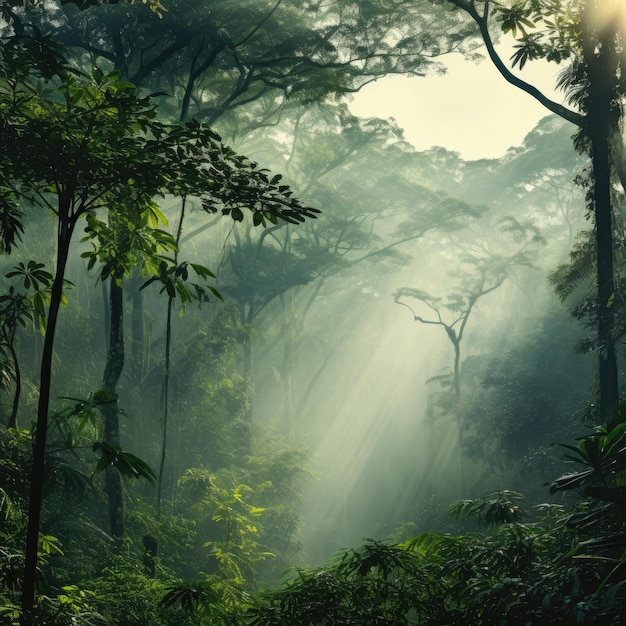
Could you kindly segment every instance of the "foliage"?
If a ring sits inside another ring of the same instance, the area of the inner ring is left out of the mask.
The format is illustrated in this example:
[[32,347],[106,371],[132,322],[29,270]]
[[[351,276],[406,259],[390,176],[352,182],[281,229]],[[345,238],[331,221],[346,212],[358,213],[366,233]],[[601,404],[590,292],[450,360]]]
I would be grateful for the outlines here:
[[[142,289],[156,281],[161,283],[160,293],[166,292],[169,298],[175,298],[178,294],[184,311],[184,305],[194,299],[200,302],[208,302],[208,297],[204,286],[197,283],[187,283],[189,275],[189,268],[193,269],[196,275],[202,279],[215,278],[214,274],[207,268],[201,265],[184,261],[177,264],[171,259],[166,259],[159,262],[158,274],[150,278],[142,285]],[[222,299],[221,295],[215,287],[208,285],[208,290],[216,297]]]
[[623,589],[626,579],[625,573],[624,548],[626,541],[624,530],[623,486],[625,437],[626,425],[623,421],[623,405],[620,405],[620,413],[610,427],[598,426],[592,434],[579,438],[577,446],[565,445],[568,460],[581,469],[566,473],[554,481],[551,487],[552,492],[574,490],[584,499],[576,510],[565,519],[568,527],[579,529],[585,539],[577,545],[576,558],[593,563],[602,564],[602,575],[597,578],[594,599],[598,604],[602,599],[613,608],[623,612],[626,602]]
[[[472,45],[464,39],[468,29],[458,15],[423,3],[418,7],[406,2],[396,3],[394,12],[375,0],[364,3],[347,0],[327,5],[317,2],[271,1],[213,2],[170,0],[160,17],[136,5],[121,3],[94,11],[65,11],[37,18],[80,56],[96,55],[98,61],[114,64],[133,82],[151,91],[168,92],[165,108],[180,120],[195,117],[212,125],[227,113],[249,108],[251,102],[262,102],[260,115],[256,116],[245,110],[241,115],[241,122],[232,124],[232,129],[257,127],[275,123],[281,107],[293,103],[314,103],[324,98],[356,91],[368,82],[387,73],[421,74],[434,64],[431,57],[452,49],[467,51]],[[445,23],[447,28],[437,29],[434,23]]]
[[95,472],[102,472],[108,467],[113,465],[124,478],[131,478],[135,479],[141,477],[146,478],[153,486],[156,482],[156,477],[152,469],[143,461],[134,455],[123,451],[117,446],[103,442],[97,442],[93,444],[94,452],[100,451],[101,456],[96,466]]
[[[3,250],[16,259],[6,277],[13,282],[0,297],[0,353],[4,383],[18,387],[18,356],[31,386],[41,341],[25,328],[45,320],[55,279],[39,252],[17,256],[31,240],[45,246],[28,223],[38,219],[35,204],[56,215],[68,235],[85,218],[79,258],[102,279],[136,284],[124,305],[132,327],[133,358],[118,393],[88,392],[101,349],[100,304],[85,272],[73,265],[77,293],[62,316],[68,323],[51,358],[67,406],[50,414],[39,557],[37,623],[212,624],[529,624],[614,623],[622,609],[623,538],[621,464],[623,431],[602,430],[568,450],[586,468],[555,483],[584,490],[588,500],[563,523],[552,506],[545,518],[526,523],[519,494],[505,490],[453,504],[453,517],[476,516],[489,527],[489,534],[423,534],[399,545],[370,540],[363,548],[343,552],[325,568],[293,572],[285,588],[250,599],[261,585],[273,585],[281,570],[299,560],[301,484],[310,455],[295,446],[294,424],[309,429],[302,405],[325,367],[342,339],[334,313],[357,335],[361,309],[388,288],[381,276],[446,243],[461,241],[472,227],[474,248],[458,260],[467,273],[458,289],[443,300],[418,289],[402,290],[438,315],[445,309],[454,319],[445,329],[452,336],[483,292],[464,288],[498,286],[513,268],[533,265],[529,250],[543,243],[528,213],[535,212],[541,228],[562,226],[560,208],[527,187],[557,187],[570,173],[551,171],[552,133],[541,130],[518,155],[511,151],[501,163],[467,164],[437,148],[421,155],[410,148],[393,122],[355,119],[343,102],[321,101],[326,95],[346,93],[387,72],[417,73],[433,66],[432,58],[451,47],[466,52],[473,46],[461,13],[413,2],[177,2],[154,14],[133,2],[36,4],[35,14],[6,2],[0,9],[17,33],[27,18],[74,46],[72,65],[46,38],[9,37],[0,51],[0,134],[5,151],[0,159],[0,238]],[[554,396],[545,401],[537,377],[549,378],[529,357],[485,353],[462,367],[464,389],[472,382],[482,391],[464,399],[465,444],[496,466],[538,446],[517,436],[552,418],[561,426],[568,412]],[[32,432],[14,427],[2,434],[0,453],[0,619],[18,620]],[[184,305],[194,299],[202,304],[172,343],[171,415],[177,420],[165,481],[170,487],[162,516],[152,512],[153,461],[160,437],[158,421],[163,332],[155,292],[138,287],[152,285]],[[568,50],[558,41],[549,49],[529,32],[544,8],[523,2],[493,7],[502,30],[525,39],[514,60],[520,67],[538,55],[564,58]],[[101,528],[105,513],[98,474],[114,469],[131,480],[125,484],[127,536],[115,540]],[[198,209],[188,262],[178,260],[180,241],[168,231],[169,201],[181,195]],[[484,197],[493,203],[500,227],[518,244],[518,255],[488,249],[478,228]],[[225,146],[216,131],[188,118],[193,112],[206,122],[219,121],[231,138],[247,141],[263,159],[271,153],[284,179]],[[279,382],[290,422],[290,445],[262,431],[257,392],[269,398],[271,419],[283,418],[276,397]],[[102,409],[118,402],[128,409],[121,426],[122,447],[102,439]],[[266,359],[255,369],[246,367],[241,357],[254,336]],[[495,172],[504,191],[484,190],[484,180]],[[306,371],[308,391],[294,394],[294,378]],[[517,207],[516,217],[502,218],[504,205]],[[307,205],[324,206],[324,220],[309,220],[319,213]],[[337,292],[345,292],[338,308],[329,305]],[[69,286],[60,273],[56,295]],[[537,362],[548,352],[532,344]]]
[[169,608],[165,610],[158,605],[168,592],[173,580],[151,578],[144,574],[141,561],[131,551],[110,557],[109,562],[102,570],[97,577],[84,584],[94,592],[100,610],[107,616],[107,623],[124,623],[130,626],[139,626],[149,623],[158,626],[173,626],[177,624],[188,626],[201,623],[198,617],[189,616],[182,608]]
[[[575,536],[559,527],[558,519],[550,513],[534,524],[507,523],[502,517],[498,529],[486,536],[421,534],[402,544],[391,545],[372,541],[360,549],[347,551],[322,569],[296,572],[279,590],[265,594],[249,611],[249,624],[256,626],[298,624],[477,624],[613,624],[620,614],[620,604],[615,601],[618,590],[602,595],[594,593],[594,585],[598,572],[596,567],[563,555]],[[487,501],[489,509],[501,511],[508,498],[495,497],[452,507],[484,513]]]
[[[543,486],[562,470],[562,459],[554,443],[573,440],[591,411],[589,380],[592,376],[592,365],[584,355],[576,354],[574,346],[585,334],[556,308],[544,312],[541,319],[522,317],[521,328],[511,320],[505,326],[505,337],[493,344],[488,343],[491,335],[488,329],[479,336],[483,347],[482,354],[473,354],[464,360],[461,370],[462,397],[459,407],[465,427],[463,443],[465,455],[480,467],[474,482],[482,488],[496,489],[503,483],[515,489],[522,489],[531,500],[543,499]],[[448,404],[449,388],[436,389],[432,386],[430,414],[434,420]]]
[[478,499],[458,501],[451,506],[449,513],[451,519],[455,520],[475,516],[482,525],[491,528],[513,523],[517,524],[522,521],[524,514],[520,506],[523,496],[518,492],[504,490],[490,494]]
[[[57,259],[51,290],[41,368],[41,382],[30,499],[23,600],[24,623],[31,621],[35,582],[36,544],[41,514],[54,338],[70,245],[78,219],[88,214],[92,216],[91,232],[97,232],[97,220],[92,219],[97,210],[110,209],[112,224],[119,228],[115,218],[135,224],[147,213],[136,208],[148,205],[156,194],[168,191],[185,195],[191,191],[200,195],[206,211],[229,213],[237,220],[242,219],[241,207],[255,212],[255,223],[276,222],[280,219],[296,223],[319,212],[302,206],[286,185],[279,185],[280,176],[269,177],[266,172],[222,145],[219,136],[194,121],[174,128],[156,122],[155,109],[149,98],[140,98],[133,84],[120,80],[119,72],[114,71],[106,75],[96,66],[88,77],[61,69],[57,70],[57,90],[42,93],[26,76],[21,81],[6,73],[0,82],[0,109],[3,119],[2,140],[9,148],[3,152],[0,168],[4,181],[3,205],[15,208],[17,202],[47,207],[57,218]],[[144,462],[113,447],[117,441],[98,444],[102,454],[99,470],[111,464],[134,475],[153,478]],[[131,244],[124,247],[122,256],[106,249],[105,257],[116,259],[103,268],[117,280],[130,271],[134,250]],[[24,276],[25,289],[53,276],[42,274],[41,266],[28,264],[17,271]],[[20,235],[19,221],[12,220],[16,234],[4,233],[5,249],[10,249]],[[102,257],[102,246],[93,245],[92,258]],[[107,244],[107,239],[100,234],[97,242]]]
[[237,481],[237,477],[224,471],[218,475],[196,468],[186,471],[179,481],[180,498],[174,510],[196,520],[195,548],[203,557],[204,569],[208,574],[215,575],[235,588],[254,585],[258,566],[262,561],[275,557],[261,542],[263,538],[263,530],[266,508],[255,504],[259,499],[262,487],[255,488]]
[[624,536],[620,534],[623,526],[624,518],[622,503],[624,490],[624,457],[626,423],[618,419],[616,426],[610,427],[597,427],[594,433],[579,438],[576,446],[562,444],[567,451],[566,458],[581,469],[567,473],[555,480],[551,487],[552,492],[574,490],[586,499],[586,507],[582,513],[574,513],[568,520],[569,525],[576,528],[593,528],[603,534],[610,533],[605,539],[597,538],[586,543],[592,550],[594,545],[616,555],[621,559]]

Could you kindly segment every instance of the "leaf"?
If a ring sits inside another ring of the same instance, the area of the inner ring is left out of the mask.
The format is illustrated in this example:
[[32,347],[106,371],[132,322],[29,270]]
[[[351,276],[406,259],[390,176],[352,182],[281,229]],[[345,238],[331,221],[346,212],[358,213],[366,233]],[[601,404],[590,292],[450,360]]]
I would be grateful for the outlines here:
[[239,208],[235,207],[230,211],[230,215],[232,219],[239,222],[243,221],[243,214],[241,210]]
[[189,263],[199,277],[206,278],[215,278],[215,274],[211,272],[208,268],[202,265],[194,263]]
[[45,554],[49,555],[54,553],[62,556],[64,554],[59,544],[59,541],[57,537],[49,535],[40,535],[40,543],[41,551]]
[[92,77],[96,83],[96,84],[100,85],[102,83],[104,76],[104,74],[100,68],[96,67],[94,67],[92,71]]
[[0,240],[2,252],[10,255],[14,247],[17,243],[22,241],[22,235],[24,232],[24,226],[22,222],[22,213],[19,207],[15,202],[12,197],[7,196],[7,192],[2,193],[2,188],[0,187],[0,218]]
[[132,454],[124,451],[118,446],[110,444],[106,442],[97,442],[93,444],[93,452],[100,451],[101,457],[96,466],[95,472],[100,472],[110,466],[115,467],[123,478],[131,479],[144,478],[154,486],[156,485],[156,476],[153,470],[146,462]]
[[176,586],[170,586],[167,593],[158,604],[163,608],[169,608],[179,604],[183,611],[190,613],[197,609],[201,605],[216,604],[222,602],[219,594],[204,581],[194,583],[182,583]]

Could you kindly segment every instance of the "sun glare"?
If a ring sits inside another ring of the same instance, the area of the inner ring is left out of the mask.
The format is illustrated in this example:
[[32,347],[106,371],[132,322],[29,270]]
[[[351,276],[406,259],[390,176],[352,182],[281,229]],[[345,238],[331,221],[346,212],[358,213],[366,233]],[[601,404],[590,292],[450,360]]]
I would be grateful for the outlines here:
[[623,0],[598,0],[595,7],[590,16],[594,28],[600,30],[611,24],[616,24],[619,32],[623,35],[626,34],[626,5]]

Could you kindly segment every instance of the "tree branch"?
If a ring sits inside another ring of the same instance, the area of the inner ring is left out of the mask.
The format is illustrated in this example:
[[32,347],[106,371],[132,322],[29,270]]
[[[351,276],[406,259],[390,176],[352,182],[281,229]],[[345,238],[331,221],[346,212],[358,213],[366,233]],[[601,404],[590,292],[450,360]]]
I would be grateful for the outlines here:
[[490,58],[495,66],[506,81],[530,95],[550,111],[579,127],[582,125],[584,119],[583,115],[564,106],[550,99],[533,85],[523,80],[512,73],[502,60],[495,49],[488,27],[489,0],[485,4],[484,14],[481,16],[476,9],[474,2],[467,2],[463,0],[447,0],[452,4],[466,12],[478,26]]

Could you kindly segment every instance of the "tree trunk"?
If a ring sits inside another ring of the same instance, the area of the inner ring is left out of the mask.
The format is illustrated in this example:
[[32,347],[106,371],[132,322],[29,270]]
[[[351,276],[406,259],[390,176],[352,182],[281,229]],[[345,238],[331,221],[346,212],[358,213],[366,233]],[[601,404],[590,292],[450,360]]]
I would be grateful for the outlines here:
[[60,206],[57,239],[57,260],[54,280],[52,285],[43,350],[41,360],[39,393],[37,419],[33,448],[33,457],[25,554],[25,566],[21,602],[22,613],[21,618],[21,626],[35,626],[33,611],[34,605],[39,536],[45,472],[45,463],[52,370],[54,339],[62,296],[64,276],[69,252],[69,246],[76,221],[68,216],[69,211]]
[[614,307],[615,293],[613,257],[612,213],[610,197],[610,169],[607,137],[600,134],[593,140],[593,158],[597,259],[598,319],[599,367],[599,403],[601,422],[609,424],[615,419],[615,411],[619,401],[618,374],[614,340]]
[[595,5],[594,0],[587,0],[584,18],[587,30],[583,45],[584,58],[588,74],[589,90],[587,104],[586,132],[591,142],[591,154],[593,174],[593,196],[596,232],[597,276],[597,321],[599,364],[599,406],[601,423],[609,424],[613,422],[619,400],[618,375],[615,347],[614,328],[614,314],[615,286],[613,260],[613,234],[611,192],[611,158],[610,141],[612,128],[616,125],[616,107],[618,56],[616,50],[616,24],[607,22],[597,34],[592,28]]
[[161,440],[161,452],[160,456],[157,489],[156,514],[158,520],[160,519],[163,484],[164,470],[166,458],[167,442],[167,433],[169,413],[169,393],[170,371],[171,333],[171,322],[173,303],[173,298],[169,296],[167,309],[165,359],[165,368],[163,386],[163,410]]
[[15,388],[13,397],[11,413],[7,424],[7,428],[17,428],[17,416],[21,393],[21,371],[14,343],[15,339],[13,335],[7,342],[7,345],[13,362],[14,370],[14,376]]
[[455,353],[453,379],[454,393],[454,409],[457,432],[457,436],[459,475],[459,486],[461,498],[465,498],[466,490],[463,443],[463,437],[464,425],[460,409],[461,390],[460,379],[460,339],[454,336],[454,332],[451,328],[450,331],[446,328],[454,346]]
[[[161,451],[158,476],[156,510],[157,519],[160,520],[163,485],[164,470],[166,459],[169,413],[169,400],[171,359],[172,313],[175,296],[168,295],[166,326],[165,359],[165,367],[163,383],[163,392],[162,399],[163,405],[162,424]],[[176,233],[176,248],[174,254],[174,264],[176,265],[178,261],[178,254],[186,208],[186,197],[182,198],[181,211]]]
[[[103,379],[103,388],[112,399],[101,407],[104,418],[104,439],[108,443],[116,446],[120,446],[119,411],[117,393],[117,387],[124,365],[123,308],[123,292],[122,285],[111,279],[109,300],[110,304],[110,330],[107,357]],[[124,531],[124,506],[121,476],[115,468],[109,466],[105,472],[105,488],[108,498],[110,525],[111,535],[115,538],[123,537]]]

